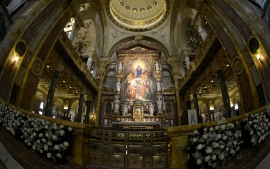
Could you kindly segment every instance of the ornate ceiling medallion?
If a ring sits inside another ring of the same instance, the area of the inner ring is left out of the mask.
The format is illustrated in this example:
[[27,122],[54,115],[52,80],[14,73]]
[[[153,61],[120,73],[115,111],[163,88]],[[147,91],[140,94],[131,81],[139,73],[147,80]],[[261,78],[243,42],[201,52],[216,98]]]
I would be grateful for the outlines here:
[[157,27],[163,23],[165,21],[169,14],[170,9],[169,11],[170,6],[168,0],[146,0],[142,1],[128,0],[107,0],[106,6],[107,10],[106,10],[109,17],[116,25],[124,29],[132,31],[144,31],[153,29]]

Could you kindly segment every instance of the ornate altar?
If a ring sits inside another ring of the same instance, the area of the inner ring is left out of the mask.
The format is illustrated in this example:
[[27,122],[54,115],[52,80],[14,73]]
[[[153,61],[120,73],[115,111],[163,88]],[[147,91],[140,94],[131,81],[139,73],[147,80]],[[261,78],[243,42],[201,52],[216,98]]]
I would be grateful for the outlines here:
[[[106,103],[105,105],[106,115],[112,112],[113,118],[104,119],[105,126],[119,127],[124,128],[154,128],[163,127],[166,120],[169,121],[164,118],[166,111],[171,109],[173,105],[171,103],[167,109],[167,105],[164,101],[164,95],[163,97],[164,89],[161,81],[162,73],[162,69],[160,61],[161,50],[154,46],[139,42],[131,43],[116,50],[118,60],[116,68],[116,79],[113,100],[110,104]],[[170,121],[168,124],[172,124]]]

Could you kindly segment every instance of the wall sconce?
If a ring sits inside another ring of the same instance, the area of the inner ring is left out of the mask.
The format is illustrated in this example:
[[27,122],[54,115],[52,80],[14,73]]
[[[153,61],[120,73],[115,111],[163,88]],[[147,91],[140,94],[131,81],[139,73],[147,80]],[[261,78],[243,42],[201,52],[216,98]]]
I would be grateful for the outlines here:
[[14,61],[12,65],[12,66],[18,61],[18,57],[16,56],[14,57]]
[[94,119],[94,115],[92,115],[91,118]]
[[261,63],[263,63],[262,59],[261,61],[261,56],[262,55],[258,54],[256,56],[258,60],[260,60]]

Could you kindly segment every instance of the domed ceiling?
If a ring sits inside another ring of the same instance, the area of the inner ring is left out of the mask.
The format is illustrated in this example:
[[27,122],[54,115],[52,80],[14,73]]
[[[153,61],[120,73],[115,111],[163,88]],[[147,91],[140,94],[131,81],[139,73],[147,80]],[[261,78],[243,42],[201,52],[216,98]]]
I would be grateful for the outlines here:
[[141,0],[143,1],[137,0],[108,0],[107,3],[107,10],[109,18],[117,25],[122,28],[127,29],[125,30],[140,31],[147,30],[155,28],[160,25],[161,25],[162,21],[163,23],[167,17],[169,12],[168,7],[169,9],[169,6],[166,1],[167,0]]

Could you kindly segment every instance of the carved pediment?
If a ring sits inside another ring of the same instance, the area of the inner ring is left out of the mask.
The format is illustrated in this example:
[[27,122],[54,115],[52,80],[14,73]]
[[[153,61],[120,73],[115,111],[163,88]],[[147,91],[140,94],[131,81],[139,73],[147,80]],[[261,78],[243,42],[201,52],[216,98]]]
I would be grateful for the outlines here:
[[134,55],[142,54],[144,55],[155,56],[160,57],[161,53],[161,50],[155,46],[148,44],[140,42],[135,42],[121,47],[116,50],[116,52],[118,56],[119,57],[127,55],[131,56]]

